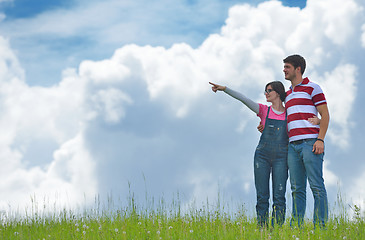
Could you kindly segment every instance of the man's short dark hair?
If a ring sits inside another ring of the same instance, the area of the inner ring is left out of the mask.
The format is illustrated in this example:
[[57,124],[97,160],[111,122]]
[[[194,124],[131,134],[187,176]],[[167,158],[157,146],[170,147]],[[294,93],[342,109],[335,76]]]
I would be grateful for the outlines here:
[[295,70],[297,67],[301,67],[301,74],[303,75],[304,72],[306,67],[306,63],[305,59],[301,56],[297,54],[293,55],[291,55],[287,57],[283,60],[284,63],[288,63],[294,66]]

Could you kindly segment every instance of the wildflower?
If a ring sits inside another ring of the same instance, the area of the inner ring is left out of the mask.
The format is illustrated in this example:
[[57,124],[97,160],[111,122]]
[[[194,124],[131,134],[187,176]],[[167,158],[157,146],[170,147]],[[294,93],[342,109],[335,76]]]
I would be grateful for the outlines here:
[[115,232],[118,233],[118,228],[115,228]]
[[99,226],[99,230],[102,230],[102,228],[103,227]]
[[156,235],[160,235],[160,231],[155,232],[158,234]]
[[138,221],[138,225],[141,225],[143,223],[139,222]]
[[193,233],[193,230],[191,228],[190,233]]
[[124,230],[123,232],[124,236],[126,233]]
[[80,225],[77,223],[76,222],[75,227],[78,227]]
[[79,232],[79,228],[77,228],[76,231]]
[[14,235],[19,235],[19,233],[18,232],[14,232]]
[[348,238],[346,237],[345,235],[343,238],[344,240]]
[[87,234],[86,233],[86,231],[83,231],[83,235]]
[[169,229],[172,229],[174,227],[170,226],[169,225]]

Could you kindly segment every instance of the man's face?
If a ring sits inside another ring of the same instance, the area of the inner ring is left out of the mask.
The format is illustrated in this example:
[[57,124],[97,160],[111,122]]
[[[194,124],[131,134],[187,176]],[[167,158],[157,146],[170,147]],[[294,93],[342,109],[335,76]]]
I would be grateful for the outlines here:
[[289,63],[284,63],[284,67],[283,71],[285,76],[285,79],[290,80],[291,80],[295,79],[296,75],[296,72],[293,65]]

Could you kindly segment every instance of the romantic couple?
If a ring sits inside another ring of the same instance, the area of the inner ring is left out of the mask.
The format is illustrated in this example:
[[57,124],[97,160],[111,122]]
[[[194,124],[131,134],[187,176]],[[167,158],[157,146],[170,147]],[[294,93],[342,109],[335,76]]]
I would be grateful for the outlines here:
[[[329,122],[329,114],[325,97],[322,90],[318,84],[312,82],[307,78],[302,78],[306,65],[305,59],[299,55],[291,55],[283,60],[285,79],[292,81],[290,89],[286,92],[282,83],[278,81],[268,83],[265,88],[266,101],[271,103],[271,106],[260,104],[255,102],[243,95],[227,87],[211,83],[213,92],[222,91],[242,102],[260,117],[263,128],[262,134],[254,155],[254,174],[257,197],[256,212],[259,227],[268,226],[269,218],[269,202],[270,194],[269,185],[270,171],[272,175],[272,192],[273,198],[272,227],[275,221],[280,227],[284,222],[285,218],[286,204],[285,194],[288,175],[289,171],[292,194],[292,217],[290,224],[299,226],[303,224],[306,206],[306,187],[307,178],[314,197],[314,205],[313,224],[324,227],[328,219],[328,204],[326,188],[324,184],[323,173],[324,140]],[[317,113],[321,114],[321,121],[317,117]]]

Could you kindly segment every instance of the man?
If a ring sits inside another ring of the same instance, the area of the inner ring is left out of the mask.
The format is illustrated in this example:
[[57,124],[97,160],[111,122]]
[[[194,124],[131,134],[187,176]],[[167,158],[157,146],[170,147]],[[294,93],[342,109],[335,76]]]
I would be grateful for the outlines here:
[[[328,204],[326,188],[324,184],[323,173],[324,140],[328,128],[329,120],[329,114],[325,97],[322,90],[319,85],[312,82],[307,78],[302,78],[306,65],[305,59],[299,55],[291,55],[284,59],[284,69],[285,79],[291,80],[291,86],[287,93],[285,104],[287,115],[289,139],[288,154],[288,164],[292,194],[293,210],[293,217],[291,221],[291,225],[296,224],[300,227],[303,222],[306,208],[306,190],[307,178],[314,197],[314,208],[313,223],[323,228],[328,219]],[[307,119],[317,114],[318,112],[321,116],[321,121],[319,125],[313,126]]]

